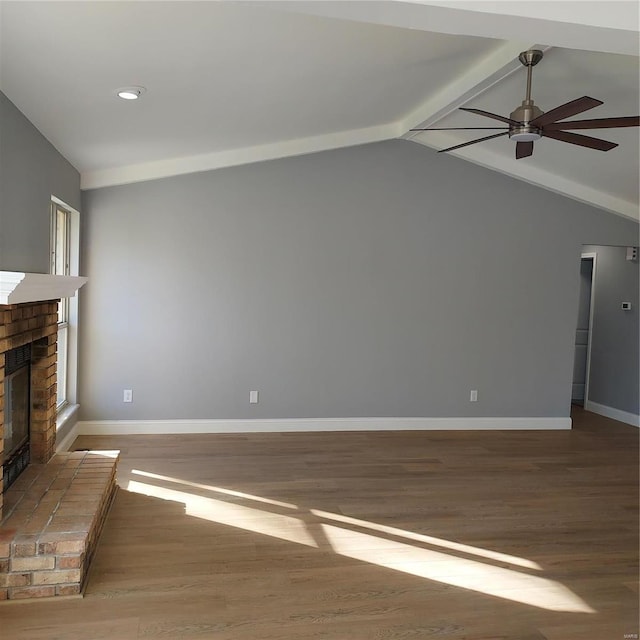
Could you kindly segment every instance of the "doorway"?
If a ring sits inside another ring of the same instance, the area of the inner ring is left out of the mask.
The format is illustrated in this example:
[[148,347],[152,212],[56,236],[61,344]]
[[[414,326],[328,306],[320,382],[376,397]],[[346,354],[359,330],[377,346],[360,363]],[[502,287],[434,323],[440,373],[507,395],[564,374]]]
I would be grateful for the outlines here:
[[591,346],[591,336],[593,317],[593,288],[595,272],[596,253],[584,253],[581,255],[580,270],[579,302],[575,336],[574,364],[571,403],[584,407],[588,398]]

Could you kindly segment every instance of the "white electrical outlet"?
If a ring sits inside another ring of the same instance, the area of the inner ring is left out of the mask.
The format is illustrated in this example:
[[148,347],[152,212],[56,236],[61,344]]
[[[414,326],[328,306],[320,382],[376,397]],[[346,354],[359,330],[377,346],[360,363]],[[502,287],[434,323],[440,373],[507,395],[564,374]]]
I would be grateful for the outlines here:
[[257,404],[259,401],[259,392],[256,390],[252,390],[251,392],[250,390],[250,395],[249,400],[250,404]]
[[476,390],[471,390],[470,393],[470,402],[477,402],[478,398],[478,391]]
[[123,392],[123,402],[126,403],[131,403],[132,401],[132,390],[130,389],[125,389]]

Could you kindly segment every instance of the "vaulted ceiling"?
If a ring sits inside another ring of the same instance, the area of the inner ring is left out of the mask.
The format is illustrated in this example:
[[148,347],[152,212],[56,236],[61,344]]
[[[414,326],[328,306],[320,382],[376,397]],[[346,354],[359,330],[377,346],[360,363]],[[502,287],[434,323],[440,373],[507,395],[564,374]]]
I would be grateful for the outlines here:
[[[474,107],[508,116],[525,97],[526,72],[517,59],[520,51],[538,47],[546,53],[533,72],[533,98],[544,111],[585,94],[605,102],[580,118],[638,115],[640,109],[638,2],[428,2],[424,1],[160,2],[31,2],[4,0],[0,5],[0,89],[80,172],[83,189],[93,188],[397,138],[439,149],[492,133],[480,131],[410,132],[415,127],[484,127],[496,124],[489,119],[456,110],[461,106]],[[585,132],[620,144],[606,153],[544,138],[536,143],[533,157],[515,160],[513,143],[506,136],[453,151],[461,158],[638,220],[639,130],[629,128]],[[115,96],[117,87],[140,84],[148,90],[139,101],[123,101]]]

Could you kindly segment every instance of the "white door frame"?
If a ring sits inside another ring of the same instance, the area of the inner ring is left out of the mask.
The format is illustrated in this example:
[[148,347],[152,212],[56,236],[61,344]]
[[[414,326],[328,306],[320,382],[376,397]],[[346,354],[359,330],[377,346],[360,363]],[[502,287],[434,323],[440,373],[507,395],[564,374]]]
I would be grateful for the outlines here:
[[597,252],[581,253],[581,259],[592,259],[591,289],[590,298],[589,317],[587,351],[585,377],[585,385],[583,406],[586,407],[589,397],[589,387],[591,364],[591,355],[592,339],[595,292],[596,272]]

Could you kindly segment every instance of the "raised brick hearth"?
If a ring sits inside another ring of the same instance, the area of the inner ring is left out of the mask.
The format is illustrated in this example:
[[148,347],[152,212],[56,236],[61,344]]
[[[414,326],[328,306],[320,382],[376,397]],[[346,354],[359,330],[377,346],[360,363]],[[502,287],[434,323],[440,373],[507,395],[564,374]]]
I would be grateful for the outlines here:
[[57,453],[47,464],[31,464],[6,493],[5,508],[7,515],[0,528],[0,600],[12,600],[28,598],[77,595],[81,593],[103,524],[116,489],[116,471],[118,452],[103,451]]
[[0,305],[0,462],[4,448],[5,400],[5,353],[27,344],[31,344],[30,409],[30,464],[5,493],[2,482],[2,469],[0,465],[0,600],[77,594],[81,592],[105,517],[114,494],[117,453],[93,452],[55,453],[56,439],[56,398],[57,300]]

